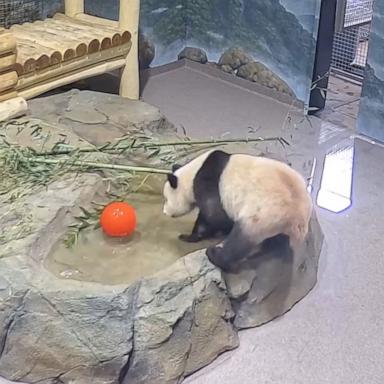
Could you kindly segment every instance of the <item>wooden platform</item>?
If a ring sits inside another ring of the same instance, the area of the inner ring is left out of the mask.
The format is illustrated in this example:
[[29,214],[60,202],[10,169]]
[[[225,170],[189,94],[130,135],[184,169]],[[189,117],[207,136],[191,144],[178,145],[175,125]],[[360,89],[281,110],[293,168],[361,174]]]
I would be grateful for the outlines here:
[[129,31],[122,31],[111,26],[102,25],[68,17],[62,14],[56,14],[53,18],[20,25],[13,25],[10,29],[11,33],[15,36],[17,43],[17,51],[16,70],[19,76],[32,72],[42,70],[50,66],[54,66],[75,59],[79,59],[85,56],[115,47],[126,44],[130,42],[131,36]]
[[[63,14],[57,14],[52,18],[20,25],[13,25],[9,31],[16,40],[16,60],[13,74],[17,81],[16,90],[19,95],[28,99],[63,85],[120,68],[125,67],[125,61],[131,47],[131,32],[119,29],[118,23],[82,14],[78,17],[69,17]],[[10,77],[9,81],[14,81]]]

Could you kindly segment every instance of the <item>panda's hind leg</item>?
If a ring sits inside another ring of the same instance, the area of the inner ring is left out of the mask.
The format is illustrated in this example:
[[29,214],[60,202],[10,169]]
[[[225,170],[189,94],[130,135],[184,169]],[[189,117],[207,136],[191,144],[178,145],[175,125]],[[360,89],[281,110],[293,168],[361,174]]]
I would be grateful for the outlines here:
[[249,240],[249,239],[245,234],[239,223],[235,223],[230,233],[224,242],[222,246],[212,246],[207,249],[207,255],[210,262],[221,269],[225,272],[230,272],[235,270],[240,261],[249,257],[255,252],[255,243]]
[[180,234],[179,239],[185,242],[193,243],[201,241],[212,237],[215,235],[214,230],[205,219],[202,213],[200,211],[197,218],[197,219],[195,223],[191,234]]

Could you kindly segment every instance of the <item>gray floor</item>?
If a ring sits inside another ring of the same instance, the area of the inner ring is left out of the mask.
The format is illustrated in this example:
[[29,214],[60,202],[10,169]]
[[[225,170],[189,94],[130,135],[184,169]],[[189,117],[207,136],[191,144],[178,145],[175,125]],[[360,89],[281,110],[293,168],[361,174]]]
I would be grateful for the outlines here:
[[[241,346],[237,350],[223,355],[214,363],[186,380],[186,384],[230,384],[234,383],[251,384],[306,384],[310,383],[355,384],[382,384],[384,380],[384,265],[382,236],[384,229],[382,196],[384,152],[382,148],[356,139],[355,148],[355,164],[352,208],[341,214],[335,214],[319,209],[318,214],[328,242],[321,259],[318,285],[308,296],[283,317],[261,328],[245,331],[241,335]],[[294,162],[297,168],[307,171],[306,163],[316,156],[320,162],[316,174],[317,183],[321,173],[321,166],[324,154],[336,143],[351,134],[354,126],[353,116],[349,119],[338,116],[343,123],[338,127],[328,121],[335,121],[330,112],[325,118],[326,122],[315,119],[301,121],[298,115],[287,106],[188,68],[180,69],[151,78],[143,91],[145,100],[160,107],[167,116],[193,136],[219,135],[228,131],[233,137],[246,134],[248,126],[259,128],[258,132],[261,136],[281,134],[292,142],[292,146],[283,152],[271,147],[271,152],[285,155]]]

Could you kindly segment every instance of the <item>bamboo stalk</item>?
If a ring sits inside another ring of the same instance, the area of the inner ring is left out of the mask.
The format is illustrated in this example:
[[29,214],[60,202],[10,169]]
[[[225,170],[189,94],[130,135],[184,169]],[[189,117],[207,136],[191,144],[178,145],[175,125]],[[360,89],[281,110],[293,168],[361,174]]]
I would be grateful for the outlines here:
[[118,164],[110,164],[93,162],[81,161],[75,161],[55,159],[43,159],[39,158],[27,157],[29,161],[33,163],[48,164],[70,164],[76,166],[84,166],[99,169],[106,169],[119,170],[131,172],[149,173],[162,174],[167,174],[170,172],[169,170],[152,168],[148,167],[130,166]]
[[259,138],[249,139],[245,138],[229,139],[210,140],[194,141],[178,141],[174,142],[152,143],[144,143],[140,145],[136,146],[132,146],[132,144],[112,147],[109,148],[104,145],[103,146],[77,149],[74,147],[68,146],[68,149],[61,149],[53,151],[37,153],[39,156],[62,155],[70,154],[75,150],[81,153],[107,152],[111,153],[119,153],[123,152],[128,149],[150,148],[154,148],[170,146],[190,146],[194,145],[198,146],[202,145],[211,145],[216,146],[221,144],[240,143],[263,142],[278,141],[283,143],[288,144],[282,137],[272,137],[268,138]]

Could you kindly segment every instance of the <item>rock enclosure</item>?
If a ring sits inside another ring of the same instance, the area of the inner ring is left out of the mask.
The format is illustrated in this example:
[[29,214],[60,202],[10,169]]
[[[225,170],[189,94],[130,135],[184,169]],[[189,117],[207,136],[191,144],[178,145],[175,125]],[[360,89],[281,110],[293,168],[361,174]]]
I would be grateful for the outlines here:
[[[71,177],[59,180],[31,195],[24,195],[11,205],[0,203],[0,224],[8,236],[0,237],[0,375],[6,379],[28,383],[57,384],[89,384],[90,380],[95,384],[169,384],[181,382],[183,378],[213,361],[219,354],[238,347],[238,330],[263,324],[284,313],[309,292],[316,283],[318,261],[324,236],[314,215],[307,241],[299,252],[293,255],[288,252],[283,241],[267,248],[254,260],[242,266],[238,274],[225,275],[209,263],[203,250],[186,256],[154,275],[146,277],[132,284],[106,285],[57,278],[44,268],[43,262],[63,235],[79,207],[88,204],[104,187],[99,175],[83,174],[75,178]],[[77,92],[68,94],[65,103],[54,96],[50,103],[44,103],[47,120],[56,124],[61,133],[66,132],[73,142],[83,142],[90,133],[83,130],[84,109],[95,108],[100,112],[103,123],[118,130],[120,134],[131,126],[125,119],[117,120],[119,111],[129,108],[139,110],[144,119],[136,119],[134,124],[152,130],[159,127],[167,132],[173,132],[173,126],[153,107],[117,98],[87,93],[81,99]],[[61,116],[57,116],[58,105],[66,111]],[[93,119],[90,126],[100,124]],[[94,142],[104,139],[100,135]],[[32,103],[32,111],[38,107]]]

